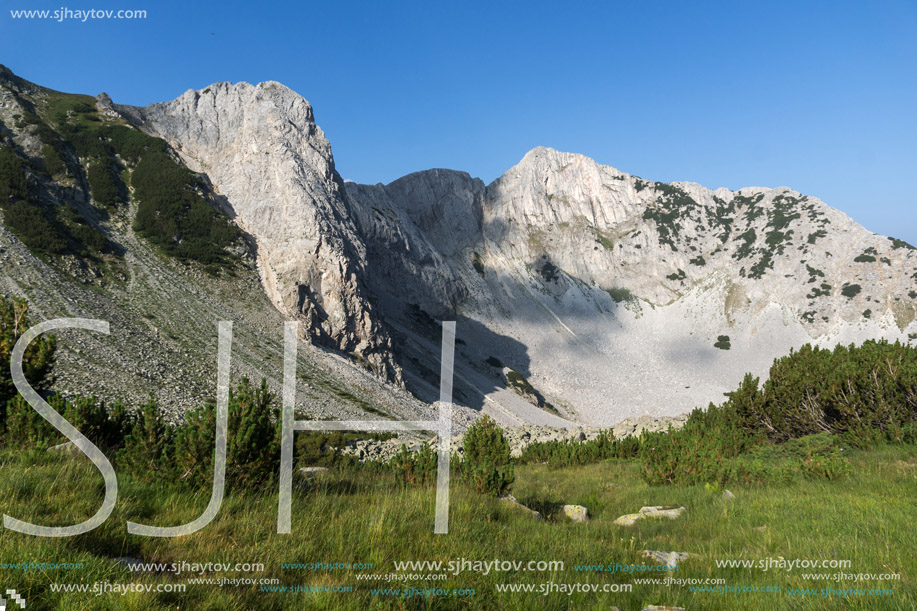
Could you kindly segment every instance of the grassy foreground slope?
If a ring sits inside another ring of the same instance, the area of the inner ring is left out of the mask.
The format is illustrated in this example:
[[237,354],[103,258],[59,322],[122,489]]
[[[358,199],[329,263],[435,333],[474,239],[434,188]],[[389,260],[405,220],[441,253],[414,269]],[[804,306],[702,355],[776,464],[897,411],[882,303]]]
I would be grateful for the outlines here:
[[[913,527],[917,485],[917,447],[906,445],[851,452],[853,472],[845,478],[778,485],[734,486],[731,501],[703,485],[647,485],[636,461],[611,460],[575,468],[551,469],[541,464],[517,467],[514,494],[521,502],[549,514],[543,522],[497,499],[477,494],[460,483],[453,484],[449,535],[433,535],[434,488],[402,488],[391,475],[354,470],[330,472],[294,491],[292,535],[276,535],[276,492],[229,493],[216,520],[198,534],[174,539],[141,538],[126,533],[126,520],[171,526],[195,519],[206,505],[210,491],[192,492],[165,484],[149,485],[121,475],[119,504],[110,519],[93,533],[70,539],[42,539],[0,530],[0,563],[49,562],[83,563],[83,569],[1,570],[3,588],[17,588],[32,609],[308,609],[312,608],[487,609],[607,609],[612,604],[629,611],[650,604],[676,605],[689,609],[907,609],[917,608],[917,531]],[[84,457],[7,451],[0,461],[2,512],[41,524],[67,524],[85,519],[95,512],[102,498],[102,479]],[[665,579],[666,573],[634,574],[577,571],[577,565],[654,564],[640,554],[643,549],[687,552],[695,555],[680,564],[675,579],[723,579],[728,586],[779,586],[781,592],[733,593],[692,592],[688,586],[637,584],[644,578]],[[428,570],[397,571],[394,562],[410,560],[561,560],[564,570],[477,573],[467,570],[441,581],[367,582],[357,576],[433,572]],[[190,573],[136,573],[113,561],[117,556],[158,563],[263,563],[263,572],[209,572],[203,577],[217,579],[275,579],[283,586],[343,586],[351,592],[277,593],[276,586],[189,584]],[[54,593],[50,584],[93,584],[97,582],[186,584],[185,593]],[[847,569],[718,568],[715,561],[780,559],[850,559]],[[685,506],[687,511],[677,520],[644,520],[630,527],[613,524],[615,518],[646,505]],[[543,595],[536,590],[545,583],[632,584],[631,592]],[[789,594],[792,588],[891,588],[891,596],[803,596]],[[392,588],[474,589],[473,596],[396,596],[372,591]],[[805,573],[900,574],[900,580],[858,582],[804,578]],[[319,571],[283,568],[284,563],[372,563],[372,569]],[[593,518],[585,524],[570,523],[554,509],[561,503],[585,504]],[[535,584],[535,593],[498,593],[498,584]]]

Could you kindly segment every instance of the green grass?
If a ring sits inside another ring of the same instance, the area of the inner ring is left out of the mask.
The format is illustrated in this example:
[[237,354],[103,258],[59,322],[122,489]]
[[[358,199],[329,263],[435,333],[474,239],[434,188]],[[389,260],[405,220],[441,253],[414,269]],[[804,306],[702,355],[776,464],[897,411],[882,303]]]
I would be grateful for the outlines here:
[[[372,608],[603,609],[611,605],[637,610],[645,604],[667,604],[693,609],[913,609],[917,604],[917,567],[913,561],[917,546],[913,517],[917,476],[917,448],[899,445],[852,453],[853,473],[840,480],[731,488],[737,497],[729,502],[702,486],[650,486],[641,479],[639,463],[617,460],[557,471],[542,465],[517,466],[514,493],[519,501],[541,511],[548,518],[540,523],[493,498],[475,494],[460,483],[452,482],[449,535],[433,535],[434,488],[400,488],[390,475],[353,470],[333,471],[307,489],[293,490],[293,535],[276,535],[276,492],[235,494],[231,489],[216,520],[201,532],[177,539],[142,538],[126,534],[125,520],[168,526],[195,519],[206,504],[210,491],[191,492],[165,485],[143,485],[122,474],[118,506],[107,522],[93,533],[70,539],[43,539],[0,530],[0,562],[83,562],[83,570],[2,571],[4,588],[15,588],[27,598],[30,609],[197,609]],[[43,524],[65,524],[89,517],[102,496],[102,479],[84,458],[30,454],[14,458],[6,452],[0,459],[0,508],[6,514]],[[479,560],[562,560],[564,571],[450,575],[446,581],[408,582],[412,587],[475,588],[475,597],[402,600],[369,595],[370,586],[349,571],[313,572],[280,569],[283,562],[372,562],[372,573],[394,573],[394,560],[447,560],[460,558]],[[104,595],[51,593],[49,583],[115,582],[184,583],[186,576],[131,573],[110,560],[127,555],[148,562],[257,562],[266,565],[263,574],[210,574],[209,576],[275,578],[285,585],[349,585],[354,592],[292,595],[259,592],[259,586],[221,587],[190,584],[185,594]],[[698,554],[682,564],[676,578],[724,578],[729,585],[780,585],[784,594],[693,594],[687,588],[634,584],[632,593],[552,595],[496,593],[498,583],[633,583],[634,576],[576,572],[575,564],[644,563],[643,548]],[[863,587],[864,583],[805,581],[802,570],[717,569],[715,559],[843,559],[853,561],[848,573],[901,573],[901,581],[867,582],[865,587],[892,587],[895,595],[884,598],[789,597],[787,588]],[[632,527],[615,526],[614,519],[646,505],[686,506],[687,512],[678,520],[645,520]],[[558,505],[585,504],[593,518],[586,524],[570,524],[558,516]]]
[[597,242],[601,244],[606,250],[613,250],[614,246],[614,243],[612,239],[600,230],[596,230],[596,238]]

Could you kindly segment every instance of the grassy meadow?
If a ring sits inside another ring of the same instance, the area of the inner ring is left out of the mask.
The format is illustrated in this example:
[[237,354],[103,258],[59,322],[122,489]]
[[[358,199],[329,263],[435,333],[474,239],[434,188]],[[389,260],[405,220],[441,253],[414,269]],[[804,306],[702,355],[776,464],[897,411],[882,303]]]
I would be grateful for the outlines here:
[[[297,480],[293,501],[293,534],[276,535],[277,491],[229,492],[216,519],[202,531],[185,537],[156,540],[127,534],[126,520],[163,526],[194,520],[208,503],[209,490],[192,491],[164,482],[149,484],[121,474],[118,505],[107,523],[89,534],[67,539],[45,539],[0,530],[0,563],[83,563],[82,569],[0,570],[3,589],[16,588],[31,609],[545,609],[642,609],[644,605],[666,605],[694,609],[917,609],[917,512],[917,446],[882,446],[850,453],[851,473],[835,480],[815,479],[783,484],[730,485],[735,499],[726,499],[714,485],[647,485],[637,460],[607,460],[583,466],[555,469],[542,464],[516,466],[513,494],[522,503],[545,514],[543,522],[494,497],[476,493],[460,481],[452,484],[449,535],[433,534],[435,487],[403,487],[389,474],[351,467],[328,471],[309,481]],[[0,463],[0,509],[11,516],[44,525],[63,525],[85,520],[95,512],[103,496],[103,479],[85,457],[35,450],[6,450]],[[461,560],[561,560],[564,570],[479,573],[467,570],[440,581],[366,582],[357,575],[396,573],[396,560]],[[691,553],[672,576],[679,579],[724,579],[728,586],[779,586],[782,592],[692,592],[688,586],[637,584],[639,578],[665,578],[667,573],[633,574],[576,571],[576,565],[655,563],[641,555],[643,549]],[[134,573],[113,558],[128,557],[148,563],[262,563],[262,573],[210,572],[203,577],[277,579],[280,586],[345,586],[351,591],[279,593],[275,586],[188,584],[189,573]],[[716,559],[850,559],[849,569],[717,568]],[[185,593],[52,592],[51,584],[98,583],[187,584]],[[632,584],[630,593],[497,592],[497,584],[547,584]],[[686,512],[676,520],[645,519],[628,528],[613,521],[646,505],[685,506]],[[790,588],[829,588],[892,588],[892,596],[792,596]],[[803,579],[803,573],[899,573],[898,581],[836,582]],[[372,590],[392,588],[474,589],[473,596],[375,595]],[[283,568],[282,563],[372,563],[371,570],[307,570]],[[587,523],[570,523],[557,509],[563,503],[586,505],[592,517]]]

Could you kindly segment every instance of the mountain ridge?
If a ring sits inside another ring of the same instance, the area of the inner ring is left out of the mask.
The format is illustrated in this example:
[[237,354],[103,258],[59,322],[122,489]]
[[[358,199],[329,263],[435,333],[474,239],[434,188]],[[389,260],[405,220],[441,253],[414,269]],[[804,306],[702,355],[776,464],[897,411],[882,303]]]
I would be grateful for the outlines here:
[[628,417],[676,415],[718,399],[749,371],[762,376],[772,359],[808,341],[822,345],[880,337],[907,341],[917,335],[917,251],[904,242],[869,232],[841,212],[789,188],[708,189],[694,182],[656,183],[598,163],[585,156],[537,146],[490,185],[460,170],[434,169],[411,173],[387,184],[363,185],[340,178],[330,147],[307,100],[290,89],[271,81],[256,85],[219,83],[143,108],[116,105],[104,95],[96,99],[97,109],[167,142],[178,158],[213,187],[212,202],[251,240],[254,266],[266,297],[280,315],[303,321],[303,339],[346,355],[430,405],[438,397],[438,319],[458,320],[455,400],[464,419],[485,411],[504,424],[608,425]]

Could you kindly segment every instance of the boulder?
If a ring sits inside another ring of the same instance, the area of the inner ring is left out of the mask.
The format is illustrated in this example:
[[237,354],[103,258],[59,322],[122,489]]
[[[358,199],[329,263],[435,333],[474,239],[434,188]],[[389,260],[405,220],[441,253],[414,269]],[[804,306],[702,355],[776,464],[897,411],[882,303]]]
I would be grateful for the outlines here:
[[543,520],[542,515],[537,511],[533,510],[518,502],[514,496],[510,495],[500,497],[500,501],[505,503],[530,515],[537,520]]
[[572,521],[578,523],[587,522],[589,518],[588,510],[586,507],[579,505],[563,505],[562,510],[563,514]]
[[314,466],[307,467],[300,468],[300,473],[305,477],[309,479],[314,478],[320,474],[328,472],[330,470],[326,467]]
[[645,506],[640,509],[638,513],[623,515],[616,519],[614,523],[623,526],[631,526],[640,520],[649,517],[675,519],[681,515],[685,511],[685,507],[674,508],[670,508],[663,506]]
[[661,564],[663,564],[669,567],[675,567],[681,562],[687,559],[692,555],[684,552],[668,551],[643,550],[642,552],[643,556],[650,558]]

